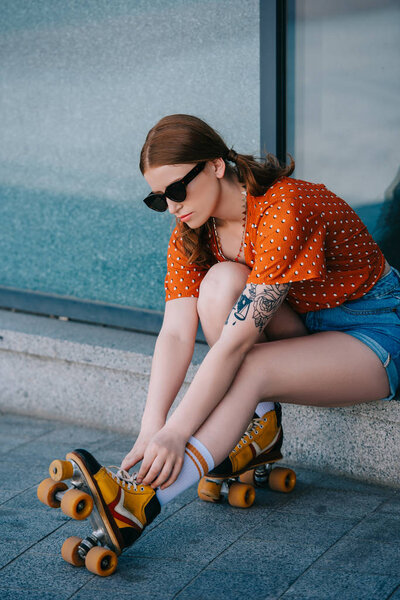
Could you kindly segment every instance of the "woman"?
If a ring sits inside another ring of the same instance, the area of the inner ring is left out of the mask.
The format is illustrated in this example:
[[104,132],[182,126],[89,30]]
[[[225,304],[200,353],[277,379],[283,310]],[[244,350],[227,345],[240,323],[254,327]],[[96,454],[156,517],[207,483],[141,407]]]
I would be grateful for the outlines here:
[[[254,454],[267,453],[283,441],[277,402],[333,407],[393,398],[398,387],[400,364],[400,275],[390,266],[354,211],[324,186],[290,178],[295,164],[283,168],[271,154],[263,163],[229,149],[219,135],[202,120],[188,115],[166,116],[150,130],[141,153],[140,169],[153,192],[144,201],[155,211],[167,210],[177,218],[168,249],[168,272],[165,280],[166,302],[164,322],[156,344],[147,401],[138,438],[131,451],[127,454],[115,479],[119,486],[132,484],[124,509],[139,519],[141,529],[160,511],[160,507],[208,472],[230,474],[246,465]],[[183,382],[193,351],[199,316],[210,349],[181,402],[167,422],[166,416]],[[130,476],[126,471],[143,459],[138,475]],[[243,435],[255,412],[250,429]]]

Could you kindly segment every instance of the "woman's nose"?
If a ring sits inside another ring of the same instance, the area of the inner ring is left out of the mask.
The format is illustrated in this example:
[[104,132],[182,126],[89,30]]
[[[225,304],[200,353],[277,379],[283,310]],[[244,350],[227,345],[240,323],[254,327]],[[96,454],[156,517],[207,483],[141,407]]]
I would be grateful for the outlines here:
[[166,198],[168,209],[170,213],[171,214],[175,214],[177,211],[179,207],[179,203],[173,201],[168,198]]

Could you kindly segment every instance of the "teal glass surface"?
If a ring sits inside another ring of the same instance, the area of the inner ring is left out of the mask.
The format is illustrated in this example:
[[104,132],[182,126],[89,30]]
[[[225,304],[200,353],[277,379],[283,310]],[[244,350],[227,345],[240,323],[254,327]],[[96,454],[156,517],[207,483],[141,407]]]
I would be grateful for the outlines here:
[[70,2],[58,0],[3,0],[1,7],[0,34],[0,109],[1,121],[0,154],[0,286],[5,286],[135,307],[163,310],[167,243],[174,222],[169,214],[158,215],[145,207],[142,200],[150,191],[138,169],[139,153],[148,131],[162,116],[178,112],[194,114],[210,122],[225,138],[228,144],[243,152],[259,153],[259,0],[153,0],[130,0]]

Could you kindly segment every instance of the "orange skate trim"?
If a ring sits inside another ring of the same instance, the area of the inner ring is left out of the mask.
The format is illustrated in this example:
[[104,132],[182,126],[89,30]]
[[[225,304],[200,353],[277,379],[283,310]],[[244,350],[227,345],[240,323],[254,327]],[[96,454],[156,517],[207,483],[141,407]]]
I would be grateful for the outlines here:
[[81,471],[89,488],[92,493],[94,502],[106,529],[108,534],[112,541],[117,554],[121,554],[123,547],[123,543],[118,528],[113,526],[112,517],[107,505],[103,499],[97,484],[92,475],[90,474],[80,456],[72,452],[67,454],[66,458],[74,461]]
[[189,442],[187,442],[186,446],[195,457],[196,457],[200,464],[203,470],[203,474],[200,474],[200,476],[205,475],[208,471],[208,467],[207,463],[199,451]]

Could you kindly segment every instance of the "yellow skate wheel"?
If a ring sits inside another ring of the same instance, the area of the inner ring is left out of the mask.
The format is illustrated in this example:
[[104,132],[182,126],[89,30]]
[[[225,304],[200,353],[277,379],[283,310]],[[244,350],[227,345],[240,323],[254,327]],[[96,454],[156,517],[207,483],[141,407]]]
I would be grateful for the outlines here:
[[288,493],[294,489],[296,481],[296,474],[292,469],[280,467],[276,467],[270,472],[268,483],[271,490]]
[[118,561],[117,556],[114,551],[98,546],[90,549],[87,554],[85,563],[88,570],[93,573],[104,577],[113,574],[116,570]]
[[60,481],[71,478],[73,474],[73,466],[70,461],[62,460],[53,460],[49,467],[49,473],[51,478],[55,481]]
[[213,481],[208,480],[204,477],[199,481],[198,488],[198,494],[199,498],[205,501],[213,502],[217,502],[220,498],[221,494],[221,484]]
[[229,489],[228,498],[229,504],[232,506],[242,508],[246,508],[250,507],[253,503],[255,499],[255,491],[254,486],[243,483],[238,482],[232,484]]
[[93,500],[90,495],[77,489],[71,489],[66,492],[61,501],[61,510],[68,516],[77,520],[84,520],[89,516],[93,508]]
[[254,469],[251,469],[241,474],[239,478],[239,481],[243,483],[249,484],[254,486],[255,485],[254,476]]
[[79,567],[83,566],[85,563],[84,559],[78,554],[78,548],[82,540],[80,537],[73,536],[66,539],[61,549],[61,553],[63,560],[74,566]]
[[51,479],[47,478],[40,483],[37,490],[37,495],[39,500],[46,505],[53,508],[60,508],[60,501],[56,499],[55,495],[57,491],[58,492],[68,489],[68,486],[63,482],[55,482]]

